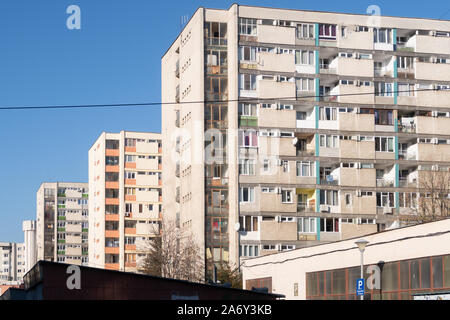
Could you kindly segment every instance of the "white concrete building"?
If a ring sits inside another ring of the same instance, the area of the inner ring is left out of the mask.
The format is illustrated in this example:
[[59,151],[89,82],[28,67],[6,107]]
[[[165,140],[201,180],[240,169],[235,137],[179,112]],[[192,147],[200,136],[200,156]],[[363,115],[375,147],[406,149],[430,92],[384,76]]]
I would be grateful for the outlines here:
[[32,220],[28,220],[24,221],[23,220],[22,229],[24,233],[25,267],[25,272],[28,272],[34,265],[37,261],[37,257],[36,228],[36,221]]
[[81,265],[87,265],[88,261],[88,235],[89,223],[88,219],[89,213],[88,200],[89,196],[87,183],[56,182],[54,183],[42,183],[37,193],[36,245],[37,249],[37,260],[44,260]]
[[137,272],[140,262],[148,251],[147,241],[151,238],[160,234],[160,228],[162,207],[162,142],[160,133],[122,131],[118,133],[102,133],[89,150],[89,191],[90,195],[89,214],[89,254],[90,266],[100,268],[133,272]]
[[25,265],[25,261],[24,244],[20,243],[10,243],[0,242],[0,285],[13,285],[21,283],[26,270]]
[[420,214],[448,212],[450,197],[443,206],[430,205],[431,195],[423,190],[433,171],[449,174],[450,161],[450,22],[441,20],[380,16],[374,17],[365,15],[258,7],[233,4],[228,10],[199,8],[162,57],[162,115],[164,194],[163,210],[183,228],[194,233],[204,251],[208,279],[212,276],[213,264],[225,260],[237,265],[247,258],[349,238],[415,222]]
[[[365,299],[402,300],[414,299],[414,295],[426,295],[440,293],[450,293],[450,218],[440,221],[396,229],[362,236],[369,242],[364,251],[364,277],[366,281],[366,292]],[[355,242],[361,237],[258,257],[246,260],[242,267],[244,288],[261,287],[269,288],[269,292],[286,295],[286,299],[331,299],[336,300],[355,299],[356,279],[360,278],[360,252]],[[377,284],[375,273],[378,266],[380,273],[380,283]]]

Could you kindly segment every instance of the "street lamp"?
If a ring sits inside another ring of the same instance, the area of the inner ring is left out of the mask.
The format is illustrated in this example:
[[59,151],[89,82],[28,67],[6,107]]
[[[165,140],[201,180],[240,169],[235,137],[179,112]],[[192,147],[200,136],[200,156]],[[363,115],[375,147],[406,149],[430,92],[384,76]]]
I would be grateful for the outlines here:
[[[364,264],[363,255],[365,248],[369,242],[368,241],[364,239],[361,239],[355,242],[355,243],[358,247],[360,251],[361,255],[361,260],[360,258],[361,263],[360,276],[361,279],[364,279],[363,268]],[[361,295],[360,300],[364,300],[364,295]]]

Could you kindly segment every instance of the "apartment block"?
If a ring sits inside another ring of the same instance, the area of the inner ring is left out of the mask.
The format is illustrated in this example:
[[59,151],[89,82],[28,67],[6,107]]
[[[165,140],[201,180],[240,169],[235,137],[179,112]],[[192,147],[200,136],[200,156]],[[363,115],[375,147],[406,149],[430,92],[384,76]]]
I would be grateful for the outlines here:
[[16,285],[22,283],[25,272],[25,265],[24,244],[20,243],[0,242],[0,285]]
[[91,213],[89,217],[90,226],[89,259],[91,267],[132,272],[137,272],[140,264],[149,248],[148,241],[153,237],[160,234],[160,229],[162,206],[162,182],[161,178],[162,164],[162,148],[161,135],[156,133],[122,131],[118,133],[102,133],[89,150],[89,183],[90,201],[89,208]]
[[40,187],[37,193],[37,209],[36,230],[37,260],[45,260],[78,265],[87,265],[88,258],[89,200],[88,183],[56,182],[44,182]]
[[36,221],[32,220],[27,220],[22,222],[22,229],[24,233],[24,250],[25,260],[24,258],[25,264],[25,272],[27,272],[34,266],[37,261],[36,252],[37,254],[36,235]]
[[[175,219],[180,227],[191,230],[204,250],[207,271],[211,274],[213,262],[229,261],[236,265],[240,259],[349,238],[411,223],[418,217],[421,206],[433,197],[420,186],[432,172],[448,172],[450,165],[450,72],[450,22],[439,20],[335,13],[242,6],[234,4],[227,10],[199,8],[162,58],[162,119],[165,213]],[[448,212],[447,205],[437,211]]]

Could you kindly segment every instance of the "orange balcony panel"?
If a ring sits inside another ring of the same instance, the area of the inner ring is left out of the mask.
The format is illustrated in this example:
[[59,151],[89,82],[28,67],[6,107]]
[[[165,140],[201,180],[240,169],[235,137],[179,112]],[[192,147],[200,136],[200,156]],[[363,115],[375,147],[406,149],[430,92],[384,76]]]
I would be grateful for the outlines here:
[[125,179],[125,185],[136,185],[136,179]]
[[120,248],[118,247],[105,247],[105,254],[119,254],[119,252]]
[[158,148],[158,153],[161,154],[162,152],[162,148]]
[[136,195],[125,195],[125,200],[130,201],[136,201]]
[[136,168],[136,163],[134,162],[129,162],[125,163],[125,168]]
[[132,147],[126,146],[125,148],[125,152],[136,152],[136,147]]
[[136,251],[136,245],[130,244],[126,244],[125,247],[126,252],[128,250],[132,251]]
[[162,202],[162,196],[159,196],[159,202]]
[[106,165],[105,170],[105,172],[119,172],[120,170],[118,165]]
[[162,164],[158,164],[158,170],[162,170]]
[[118,189],[119,187],[119,182],[109,181],[107,182],[105,182],[105,188],[107,188]]
[[136,234],[136,228],[125,228],[125,234]]
[[105,263],[105,269],[110,270],[119,270],[119,264],[117,263]]
[[119,205],[119,199],[117,198],[106,198],[105,200],[105,204],[108,205]]
[[159,180],[158,183],[158,185],[162,186],[162,180]]
[[120,154],[120,150],[118,149],[106,149],[105,151],[105,155],[108,156],[119,156]]
[[120,214],[106,214],[105,217],[105,221],[118,221],[120,220],[119,215]]
[[117,230],[105,230],[105,237],[108,237],[119,238],[120,234],[119,236],[119,231]]
[[136,262],[125,262],[125,267],[136,268],[137,265]]

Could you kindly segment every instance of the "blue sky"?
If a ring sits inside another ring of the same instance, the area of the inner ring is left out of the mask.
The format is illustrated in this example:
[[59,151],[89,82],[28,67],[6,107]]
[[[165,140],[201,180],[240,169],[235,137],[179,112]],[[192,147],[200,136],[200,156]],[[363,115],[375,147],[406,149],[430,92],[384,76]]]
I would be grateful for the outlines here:
[[[36,1],[14,0],[1,0],[0,5],[0,107],[12,106],[62,105],[116,103],[132,103],[160,101],[160,58],[180,31],[180,18],[186,15],[190,17],[199,6],[214,8],[228,8],[234,1],[208,1],[92,0],[42,0]],[[35,219],[36,192],[42,182],[47,181],[87,182],[88,170],[88,149],[102,131],[116,131],[124,130],[160,132],[160,106],[92,109],[13,111],[0,110],[0,241],[22,242],[21,220]],[[433,5],[422,1],[278,1],[246,1],[239,4],[298,9],[344,12],[365,14],[368,6],[374,4],[379,6],[383,15],[450,19],[450,4],[446,1],[433,1]],[[81,8],[81,30],[67,30],[66,25],[66,8],[74,3]]]

